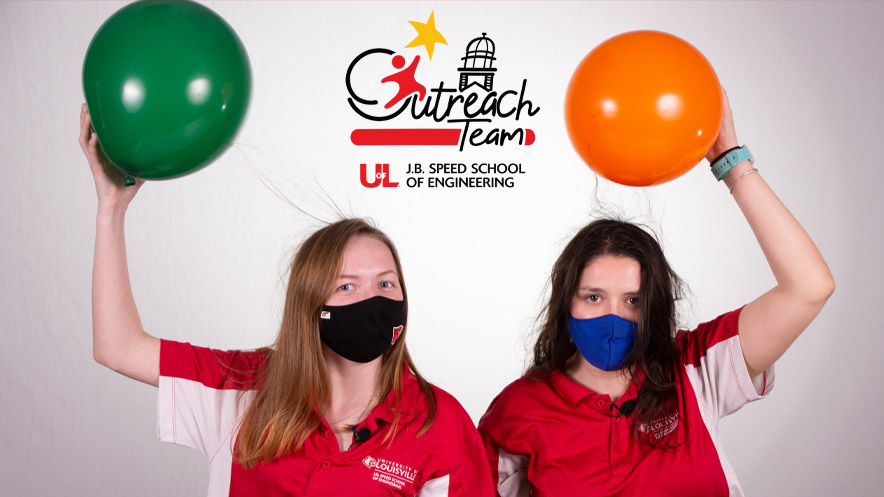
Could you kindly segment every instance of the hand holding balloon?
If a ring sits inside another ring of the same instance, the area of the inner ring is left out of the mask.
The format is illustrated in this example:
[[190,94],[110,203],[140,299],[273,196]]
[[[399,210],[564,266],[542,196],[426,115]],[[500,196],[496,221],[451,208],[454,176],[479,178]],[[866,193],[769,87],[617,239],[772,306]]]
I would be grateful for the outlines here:
[[106,209],[112,211],[126,208],[145,181],[137,178],[134,185],[124,186],[124,175],[121,170],[113,166],[101,150],[98,140],[98,136],[92,130],[92,124],[91,117],[85,104],[81,106],[80,123],[80,130],[79,143],[86,157],[93,175],[100,209]]
[[733,118],[726,92],[722,86],[721,90],[722,106],[722,118],[719,132],[715,140],[705,157],[710,163],[726,151],[740,145],[737,140]]

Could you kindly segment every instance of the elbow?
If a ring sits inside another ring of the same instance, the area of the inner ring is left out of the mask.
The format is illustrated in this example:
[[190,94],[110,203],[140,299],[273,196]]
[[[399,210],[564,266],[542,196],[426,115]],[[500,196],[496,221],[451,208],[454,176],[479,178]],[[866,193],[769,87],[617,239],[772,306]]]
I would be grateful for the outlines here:
[[825,304],[834,292],[835,288],[834,280],[831,274],[827,272],[825,274],[813,279],[807,279],[788,286],[780,285],[779,289],[790,301],[819,311]]
[[830,274],[827,280],[825,288],[824,297],[824,301],[828,300],[833,294],[835,290],[835,282],[833,276]]
[[831,273],[827,273],[816,282],[814,284],[807,287],[805,298],[810,303],[820,308],[822,308],[835,291],[835,283]]
[[832,296],[835,290],[835,283],[834,278],[830,271],[826,271],[824,275],[820,279],[816,286],[817,292],[817,299],[821,306]]
[[114,371],[118,371],[118,366],[114,360],[114,356],[106,347],[102,347],[97,345],[93,345],[93,358],[97,363]]
[[97,347],[93,346],[93,357],[94,361],[103,366],[113,369],[110,364],[109,357],[108,359],[107,354]]

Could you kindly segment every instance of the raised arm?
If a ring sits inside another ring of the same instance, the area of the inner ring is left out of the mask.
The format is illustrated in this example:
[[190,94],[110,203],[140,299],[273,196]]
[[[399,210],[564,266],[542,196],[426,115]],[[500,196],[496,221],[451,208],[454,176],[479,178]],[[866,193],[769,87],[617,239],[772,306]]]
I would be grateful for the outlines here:
[[[798,222],[748,161],[744,161],[725,174],[723,181],[746,218],[766,258],[776,280],[776,286],[745,306],[739,317],[739,332],[741,347],[750,374],[753,379],[774,364],[817,315],[834,290],[834,280],[826,263],[811,239]],[[713,160],[721,153],[738,145],[728,99],[724,93],[724,113],[721,131],[706,159]]]
[[159,374],[160,341],[144,331],[134,300],[129,280],[124,232],[124,218],[129,204],[143,183],[140,179],[132,186],[123,186],[123,175],[105,160],[99,148],[97,137],[91,130],[92,122],[84,104],[80,116],[80,145],[87,158],[94,178],[98,200],[92,290],[93,344],[93,356],[97,362],[131,378],[157,386]]

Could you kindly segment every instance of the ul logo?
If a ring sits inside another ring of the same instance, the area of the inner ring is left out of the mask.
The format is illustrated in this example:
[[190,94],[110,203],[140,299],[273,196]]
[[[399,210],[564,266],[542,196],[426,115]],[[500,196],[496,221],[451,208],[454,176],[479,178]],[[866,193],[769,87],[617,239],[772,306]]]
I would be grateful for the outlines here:
[[367,172],[367,164],[363,163],[360,166],[360,181],[363,186],[369,188],[374,188],[380,186],[387,188],[388,187],[397,187],[400,182],[393,182],[390,177],[389,170],[389,164],[381,164],[379,163],[375,164],[375,173],[370,179]]

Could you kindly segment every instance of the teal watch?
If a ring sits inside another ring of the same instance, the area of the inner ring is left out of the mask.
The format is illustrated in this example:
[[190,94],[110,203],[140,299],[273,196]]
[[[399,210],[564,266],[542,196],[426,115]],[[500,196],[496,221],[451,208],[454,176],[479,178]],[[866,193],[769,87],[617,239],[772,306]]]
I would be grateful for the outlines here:
[[731,150],[725,153],[711,164],[711,171],[718,181],[721,181],[725,174],[731,169],[740,163],[745,160],[749,160],[750,164],[755,164],[755,158],[745,145]]

